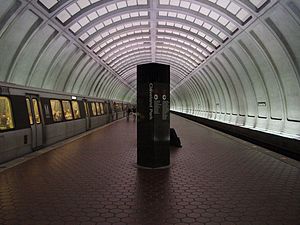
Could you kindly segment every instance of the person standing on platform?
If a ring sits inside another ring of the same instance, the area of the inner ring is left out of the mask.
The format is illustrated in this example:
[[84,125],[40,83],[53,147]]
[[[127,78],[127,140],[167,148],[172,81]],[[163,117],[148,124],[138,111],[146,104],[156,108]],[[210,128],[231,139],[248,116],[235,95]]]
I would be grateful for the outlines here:
[[127,113],[126,118],[127,116],[127,121],[129,121],[129,119],[131,111],[130,107],[127,107]]
[[134,107],[132,109],[133,119],[135,122],[136,118],[136,108]]

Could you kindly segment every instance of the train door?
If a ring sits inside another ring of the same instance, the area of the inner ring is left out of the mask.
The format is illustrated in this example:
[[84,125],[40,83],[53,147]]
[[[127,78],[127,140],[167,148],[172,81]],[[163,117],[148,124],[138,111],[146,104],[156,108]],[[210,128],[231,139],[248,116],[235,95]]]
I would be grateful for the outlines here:
[[39,96],[37,95],[27,95],[26,98],[27,109],[28,111],[31,129],[32,137],[32,148],[35,149],[36,149],[42,146],[43,144],[43,130],[41,117],[41,113],[39,101]]
[[85,117],[86,121],[86,130],[87,130],[91,129],[91,125],[90,114],[88,104],[86,100],[82,101],[84,102],[85,114],[86,112],[86,119]]

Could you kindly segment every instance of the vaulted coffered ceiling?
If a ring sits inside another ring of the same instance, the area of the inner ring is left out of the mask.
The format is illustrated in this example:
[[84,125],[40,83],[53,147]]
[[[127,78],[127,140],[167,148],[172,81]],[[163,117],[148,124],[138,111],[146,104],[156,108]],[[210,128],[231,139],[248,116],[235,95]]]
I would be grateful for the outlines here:
[[136,65],[145,63],[154,62],[171,65],[171,90],[198,68],[212,55],[242,31],[251,21],[255,20],[259,11],[268,4],[270,0],[192,0],[188,1],[182,0],[58,0],[39,0],[38,4],[42,5],[50,19],[60,24],[63,30],[80,42],[90,53],[100,58],[101,62],[107,65],[132,87],[136,89]]
[[57,92],[134,103],[136,102],[136,65],[151,62],[163,63],[171,65],[171,81],[170,106],[172,110],[262,131],[299,138],[300,122],[300,25],[300,0],[294,0],[75,0],[0,0],[0,81],[24,86],[50,90]]

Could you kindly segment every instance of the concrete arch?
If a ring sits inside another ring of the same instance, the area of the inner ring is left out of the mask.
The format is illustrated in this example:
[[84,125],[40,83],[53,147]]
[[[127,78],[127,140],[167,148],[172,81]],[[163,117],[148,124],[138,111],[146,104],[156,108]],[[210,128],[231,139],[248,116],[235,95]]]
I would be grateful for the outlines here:
[[[199,89],[206,93],[205,97],[209,103],[209,109],[213,114],[218,112],[213,106],[215,102],[217,92],[224,105],[222,111],[227,116],[221,117],[221,121],[277,134],[277,135],[294,134],[299,134],[299,116],[292,114],[300,111],[299,104],[296,103],[295,98],[299,102],[300,93],[299,78],[299,53],[300,45],[298,39],[300,36],[299,21],[291,12],[290,5],[285,3],[288,1],[277,1],[280,3],[273,6],[272,10],[267,12],[247,28],[213,57],[202,65],[199,69],[201,75],[207,74],[207,77],[200,76],[198,72],[191,75],[192,79],[197,79]],[[175,88],[176,93],[180,93],[179,89],[186,89],[185,82],[188,83],[191,79],[189,78],[182,82],[181,86]],[[212,119],[218,119],[207,115],[201,116]],[[188,99],[189,102],[195,102],[195,100]],[[175,99],[175,104],[180,105],[176,102],[180,99]],[[295,7],[295,1],[292,1]],[[282,21],[288,21],[287,24]]]
[[[141,0],[129,2],[121,0],[86,2],[87,6],[74,0],[61,0],[47,6],[47,0],[7,0],[1,2],[0,17],[0,81],[20,85],[101,98],[132,102],[136,100],[136,83],[135,68],[137,64],[155,62],[171,65],[171,106],[173,110],[195,115],[206,118],[262,131],[300,139],[300,17],[300,3],[296,0],[265,0],[259,1],[239,0],[219,1],[193,0],[164,1],[158,0]],[[133,13],[120,19],[118,16]],[[63,18],[61,13],[65,11],[67,17]],[[107,11],[102,14],[100,8]],[[96,25],[103,22],[103,26]],[[139,45],[132,45],[140,41]]]

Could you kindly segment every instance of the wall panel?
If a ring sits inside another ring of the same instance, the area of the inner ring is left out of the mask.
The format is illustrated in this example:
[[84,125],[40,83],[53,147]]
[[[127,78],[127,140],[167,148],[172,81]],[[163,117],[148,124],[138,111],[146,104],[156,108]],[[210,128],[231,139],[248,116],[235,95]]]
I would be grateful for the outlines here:
[[80,91],[80,85],[81,85],[83,81],[86,76],[89,76],[89,73],[91,69],[92,69],[95,64],[95,62],[94,60],[90,58],[88,62],[77,76],[75,80],[74,79],[74,83],[72,89],[71,93],[72,92],[75,93],[79,93]]
[[38,63],[32,72],[31,76],[30,83],[29,85],[35,87],[42,88],[44,81],[47,76],[51,76],[51,74],[49,74],[49,71],[53,70],[53,65],[56,61],[56,57],[60,55],[61,52],[65,47],[68,43],[68,41],[65,37],[58,35],[57,35],[46,48],[39,60]]
[[11,76],[11,70],[14,66],[15,60],[25,44],[39,24],[43,21],[31,11],[25,11],[17,18],[10,25],[0,37],[0,47],[1,51],[0,58],[0,81],[9,81]]
[[[83,48],[82,43],[75,40],[67,29],[62,28],[60,24],[44,11],[36,1],[18,0],[2,0],[0,8],[0,81],[41,88],[77,94],[94,93],[100,91],[94,86],[93,82],[99,81],[98,76],[100,71],[105,72],[107,77],[113,77],[108,85],[112,85],[112,88],[106,88],[110,93],[102,93],[101,96],[113,96],[123,100],[127,92],[131,99],[135,92],[129,88],[125,81],[108,69],[98,57],[94,57],[90,52]],[[117,94],[116,84],[125,93],[121,94]],[[91,88],[96,88],[93,92]]]
[[94,62],[93,65],[88,72],[89,73],[85,76],[84,76],[82,81],[80,85],[79,86],[78,93],[83,94],[81,95],[85,95],[85,90],[88,83],[92,78],[95,74],[98,69],[99,71],[99,66],[97,62]]
[[38,29],[40,30],[36,34],[31,38],[29,42],[20,55],[18,59],[15,60],[15,66],[11,73],[11,78],[7,81],[14,83],[22,85],[27,84],[29,80],[31,80],[30,76],[32,72],[36,66],[39,60],[39,58],[43,53],[43,52],[55,35],[57,35],[57,31],[50,26],[46,25]]
[[[270,6],[270,9],[262,12],[259,19],[255,21],[224,47],[219,50],[196,71],[172,91],[172,110],[184,112],[193,112],[191,114],[210,119],[217,120],[249,128],[284,136],[300,139],[300,60],[300,34],[299,11],[300,3],[296,0],[284,0]],[[197,93],[202,93],[202,101],[197,94],[181,96],[190,82],[194,82],[198,87],[189,89],[194,93],[198,89]],[[195,110],[183,108],[187,101],[188,108],[194,106]],[[224,112],[224,117],[218,116],[218,111]],[[220,100],[220,108],[215,106]]]
[[55,90],[55,87],[56,81],[61,74],[61,73],[66,65],[67,65],[70,58],[76,51],[76,46],[67,41],[66,41],[62,48],[55,57],[56,58],[52,63],[51,68],[49,68],[49,71],[44,79],[42,86],[42,88],[48,89]]
[[73,54],[69,56],[69,58],[65,65],[58,76],[55,82],[54,88],[58,91],[63,91],[68,82],[69,78],[73,72],[76,67],[77,64],[81,61],[84,56],[85,55],[83,51],[81,51],[77,46]]

